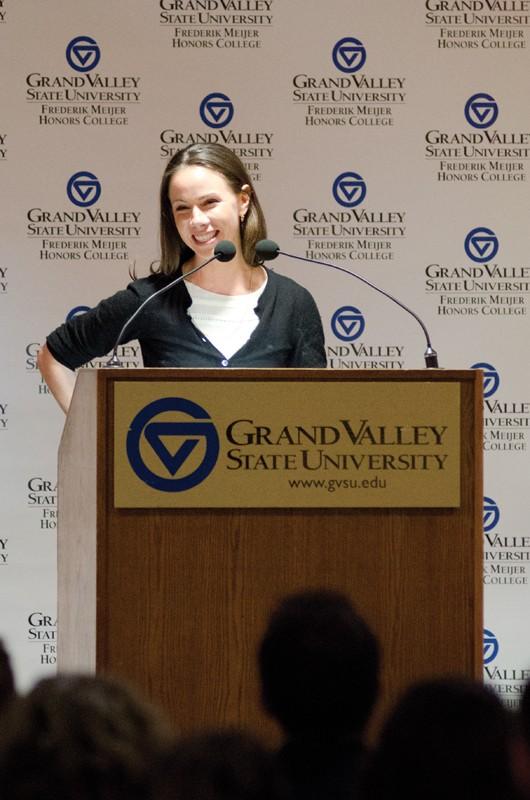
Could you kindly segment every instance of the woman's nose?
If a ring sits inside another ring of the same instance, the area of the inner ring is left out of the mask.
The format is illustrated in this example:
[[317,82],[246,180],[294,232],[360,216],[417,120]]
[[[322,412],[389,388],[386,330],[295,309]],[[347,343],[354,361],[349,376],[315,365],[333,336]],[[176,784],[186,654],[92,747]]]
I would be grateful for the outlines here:
[[202,225],[208,223],[209,219],[206,213],[196,206],[191,208],[191,222],[196,225]]

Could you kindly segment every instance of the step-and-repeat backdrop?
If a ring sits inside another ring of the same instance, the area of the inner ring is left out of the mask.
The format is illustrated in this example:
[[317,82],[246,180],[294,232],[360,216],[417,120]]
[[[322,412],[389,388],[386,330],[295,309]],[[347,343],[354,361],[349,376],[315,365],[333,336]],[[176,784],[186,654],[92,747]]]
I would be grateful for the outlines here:
[[[228,143],[247,164],[267,214],[270,235],[286,251],[356,271],[401,298],[424,318],[444,368],[482,367],[485,372],[485,496],[484,501],[485,677],[510,705],[516,703],[530,666],[528,627],[530,536],[528,527],[530,384],[528,352],[530,267],[528,211],[530,206],[529,0],[333,0],[326,4],[301,0],[47,0],[0,0],[0,163],[2,234],[0,242],[0,433],[1,507],[0,562],[1,631],[14,658],[21,688],[56,668],[56,453],[64,419],[36,370],[36,351],[52,328],[127,284],[130,266],[143,275],[157,256],[158,185],[166,158],[191,141]],[[425,339],[414,318],[342,272],[281,257],[273,266],[306,286],[317,299],[324,325],[330,368],[422,368]],[[122,360],[132,368],[142,363],[136,343],[120,347]]]

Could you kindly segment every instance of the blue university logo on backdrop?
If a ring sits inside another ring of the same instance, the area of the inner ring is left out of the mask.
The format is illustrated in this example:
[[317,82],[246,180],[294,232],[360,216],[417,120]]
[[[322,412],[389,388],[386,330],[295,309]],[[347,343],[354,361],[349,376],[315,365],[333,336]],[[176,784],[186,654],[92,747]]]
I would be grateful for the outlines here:
[[352,172],[345,172],[338,175],[333,184],[332,191],[335,201],[342,206],[348,208],[352,208],[362,203],[366,197],[367,189],[365,181],[358,173]]
[[90,310],[90,307],[85,305],[79,305],[72,308],[68,313],[66,319],[67,322],[76,317],[85,313]]
[[212,93],[205,96],[200,105],[200,116],[204,124],[212,128],[221,128],[230,123],[234,115],[234,110],[233,103],[227,95],[220,93]]
[[497,119],[499,111],[498,106],[495,100],[491,95],[484,93],[478,93],[471,96],[466,103],[464,111],[466,120],[472,127],[479,129],[484,129],[490,127]]
[[500,509],[494,500],[488,497],[484,496],[483,501],[483,531],[488,532],[494,529],[498,524],[500,517]]
[[68,45],[66,51],[66,58],[70,67],[76,71],[84,73],[88,72],[95,68],[100,60],[101,54],[100,49],[97,43],[92,37],[86,36],[78,36],[71,40]]
[[468,233],[465,240],[464,247],[467,256],[473,261],[477,263],[486,263],[496,257],[499,249],[499,242],[497,236],[491,229],[484,227],[476,227]]
[[88,207],[93,205],[99,200],[101,193],[101,186],[97,177],[92,173],[85,171],[81,171],[74,174],[69,180],[67,186],[67,194],[70,201],[75,205],[81,207]]
[[331,320],[331,328],[334,335],[339,339],[343,341],[353,341],[359,338],[363,334],[365,327],[365,321],[361,312],[358,308],[351,306],[343,306],[336,311]]
[[472,365],[470,369],[480,369],[484,371],[483,384],[483,393],[485,400],[491,396],[498,390],[500,383],[500,377],[494,366],[485,362],[479,362]]
[[497,656],[499,652],[499,643],[495,635],[489,629],[484,629],[483,648],[484,665],[491,663]]
[[365,47],[360,40],[352,37],[344,37],[337,42],[334,47],[332,53],[333,62],[336,68],[341,71],[347,73],[354,73],[360,70],[365,64],[367,55]]
[[[192,401],[183,398],[169,397],[151,402],[138,413],[130,425],[126,443],[127,456],[132,469],[141,480],[154,489],[167,492],[178,492],[190,489],[204,481],[212,471],[217,461],[220,447],[217,431],[207,411]],[[198,465],[196,458],[192,459],[193,466],[187,466],[189,460],[198,446],[202,446],[202,455]],[[145,447],[153,456],[147,465],[142,454]],[[176,412],[177,419],[171,420],[168,416],[168,412]]]

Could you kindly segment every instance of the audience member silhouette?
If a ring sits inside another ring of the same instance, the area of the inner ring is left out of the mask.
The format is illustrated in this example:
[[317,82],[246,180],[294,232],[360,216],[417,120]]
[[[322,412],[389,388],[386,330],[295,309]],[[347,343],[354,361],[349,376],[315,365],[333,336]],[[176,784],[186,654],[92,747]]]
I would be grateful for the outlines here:
[[517,734],[514,745],[513,756],[514,773],[521,796],[527,800],[530,800],[530,680],[525,685],[523,692],[517,720]]
[[520,708],[520,727],[522,735],[529,749],[530,754],[530,679],[524,687]]
[[363,734],[378,694],[379,678],[379,647],[376,638],[366,623],[354,609],[346,596],[334,591],[317,590],[298,593],[285,598],[273,613],[259,650],[259,663],[264,707],[279,722],[287,739],[278,754],[279,762],[292,787],[295,800],[345,800],[356,796],[359,779],[366,757]]
[[389,800],[402,796],[410,800],[469,800],[474,797],[483,800],[509,800],[515,796],[510,757],[513,728],[510,715],[494,692],[478,683],[463,679],[441,679],[418,683],[407,691],[391,713],[383,727],[367,778],[364,796],[368,800]]
[[71,675],[42,680],[27,696],[17,699],[11,706],[0,735],[0,783],[3,800],[144,800],[151,792],[154,762],[169,744],[170,732],[154,710],[136,698],[131,691],[115,681],[100,677]]
[[16,695],[14,676],[9,655],[0,639],[0,714],[4,713]]
[[186,738],[177,743],[163,759],[158,772],[159,778],[155,794],[156,800],[288,800],[285,787],[274,758],[256,739],[237,731],[214,731]]

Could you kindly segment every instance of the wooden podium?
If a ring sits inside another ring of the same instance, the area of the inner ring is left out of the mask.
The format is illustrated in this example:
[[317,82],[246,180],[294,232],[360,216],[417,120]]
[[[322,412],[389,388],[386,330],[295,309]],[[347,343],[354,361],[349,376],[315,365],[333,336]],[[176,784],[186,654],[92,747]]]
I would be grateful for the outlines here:
[[[379,716],[407,684],[421,677],[457,674],[482,678],[482,374],[476,371],[460,371],[192,370],[84,370],[79,374],[59,453],[58,603],[59,669],[111,673],[126,679],[167,712],[182,731],[224,725],[245,726],[271,738],[274,729],[260,709],[255,652],[272,606],[284,594],[307,587],[333,587],[346,592],[380,637],[383,649],[383,682]],[[136,385],[196,382],[264,382],[275,384],[295,380],[300,407],[312,382],[321,381],[343,390],[383,382],[389,405],[409,386],[455,384],[459,393],[460,503],[457,507],[240,508],[237,501],[240,482],[235,471],[228,508],[117,508],[114,501],[115,386],[125,381]]]

